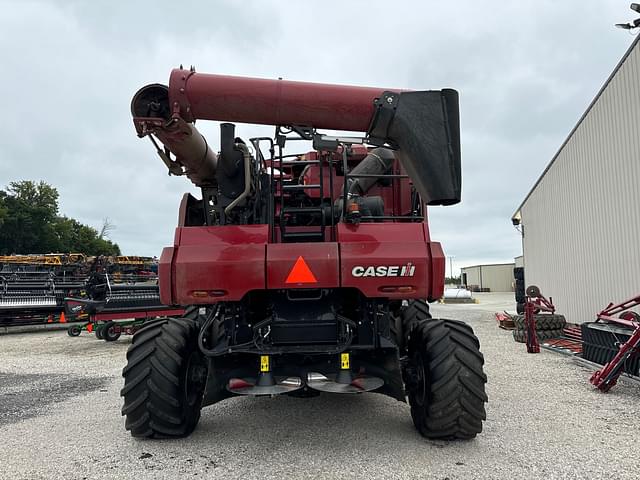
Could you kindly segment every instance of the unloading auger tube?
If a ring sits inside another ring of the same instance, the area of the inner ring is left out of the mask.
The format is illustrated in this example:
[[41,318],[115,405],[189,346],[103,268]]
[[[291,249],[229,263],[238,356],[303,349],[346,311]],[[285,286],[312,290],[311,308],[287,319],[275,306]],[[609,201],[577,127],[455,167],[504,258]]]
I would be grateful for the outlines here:
[[[166,146],[164,151],[156,144],[160,155],[172,174],[185,174],[199,187],[222,185],[233,199],[245,188],[242,172],[243,153],[233,147],[233,132],[222,132],[222,153],[219,159],[193,124],[197,119],[272,125],[365,132],[368,143],[392,148],[424,200],[428,205],[448,205],[460,202],[461,175],[458,92],[451,89],[432,91],[413,91],[238,77],[197,73],[193,70],[173,69],[168,86],[153,84],[145,86],[135,94],[131,106],[134,124],[140,137],[151,135],[156,137]],[[174,154],[175,160],[170,159],[169,152]]]

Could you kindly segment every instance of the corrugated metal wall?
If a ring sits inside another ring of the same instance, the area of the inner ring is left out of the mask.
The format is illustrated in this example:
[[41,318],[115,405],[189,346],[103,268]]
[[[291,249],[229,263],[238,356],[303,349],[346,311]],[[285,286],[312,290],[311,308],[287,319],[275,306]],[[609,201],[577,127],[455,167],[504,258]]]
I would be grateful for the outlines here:
[[[462,279],[461,279],[464,284],[465,280],[467,286],[477,286],[481,285],[480,272],[479,268],[477,266],[473,267],[467,267],[461,268]],[[464,276],[466,273],[466,280]]]
[[568,321],[579,322],[592,321],[596,313],[610,301],[618,302],[640,292],[640,48],[637,40],[628,55],[569,139],[520,210],[524,229],[525,280],[527,285],[537,284],[545,295],[552,296],[559,312],[566,315]]
[[464,267],[460,270],[463,274],[467,273],[467,286],[477,286],[485,288],[489,288],[491,292],[508,292],[513,290],[513,283],[514,279],[513,272],[514,264],[487,264],[468,267]]

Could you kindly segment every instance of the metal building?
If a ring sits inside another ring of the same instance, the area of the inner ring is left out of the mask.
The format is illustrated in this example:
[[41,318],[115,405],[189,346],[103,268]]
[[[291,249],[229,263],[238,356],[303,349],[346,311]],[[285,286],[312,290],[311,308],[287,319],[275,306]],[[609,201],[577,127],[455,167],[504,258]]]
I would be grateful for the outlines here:
[[552,296],[559,312],[564,314],[568,321],[579,323],[594,320],[596,313],[604,308],[610,301],[619,302],[640,292],[640,250],[638,246],[640,235],[640,50],[638,37],[633,43],[516,212],[511,220],[522,227],[526,285],[537,284],[546,296]]
[[508,292],[513,291],[514,279],[514,263],[508,263],[504,264],[490,264],[470,266],[461,268],[461,282],[473,291]]

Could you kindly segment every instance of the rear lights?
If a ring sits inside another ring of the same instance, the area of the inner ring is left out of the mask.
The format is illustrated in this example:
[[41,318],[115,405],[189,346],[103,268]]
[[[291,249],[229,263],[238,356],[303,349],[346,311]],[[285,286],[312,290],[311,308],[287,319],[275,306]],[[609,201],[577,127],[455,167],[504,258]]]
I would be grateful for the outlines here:
[[189,295],[194,298],[198,298],[219,297],[224,297],[229,293],[225,290],[192,290]]
[[385,293],[415,293],[416,291],[416,287],[412,286],[382,286],[378,288],[378,291]]

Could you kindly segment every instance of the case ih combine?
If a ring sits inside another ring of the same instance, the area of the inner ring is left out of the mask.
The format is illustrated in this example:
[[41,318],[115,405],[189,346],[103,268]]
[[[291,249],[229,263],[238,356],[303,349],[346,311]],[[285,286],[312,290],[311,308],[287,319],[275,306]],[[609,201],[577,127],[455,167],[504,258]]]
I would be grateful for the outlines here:
[[[155,321],[138,331],[127,354],[123,390],[126,427],[135,437],[182,437],[194,431],[203,407],[236,395],[314,395],[318,392],[354,393],[373,391],[410,403],[412,419],[422,436],[441,439],[469,439],[481,432],[486,400],[482,353],[472,329],[463,322],[431,318],[427,304],[443,294],[445,259],[440,244],[431,240],[426,217],[426,205],[450,205],[460,201],[460,157],[458,96],[456,91],[406,91],[209,75],[179,68],[172,72],[168,86],[153,84],[138,90],[130,106],[138,136],[150,138],[171,174],[187,176],[202,191],[202,200],[186,194],[181,202],[173,246],[164,249],[159,266],[160,293],[163,304],[188,306],[183,317]],[[236,137],[233,123],[220,124],[220,151],[217,155],[194,125],[196,119],[275,125],[274,138],[253,138],[248,143]],[[311,152],[286,154],[284,148],[299,145],[298,139],[313,144]],[[329,136],[320,130],[362,132],[361,136]]]

